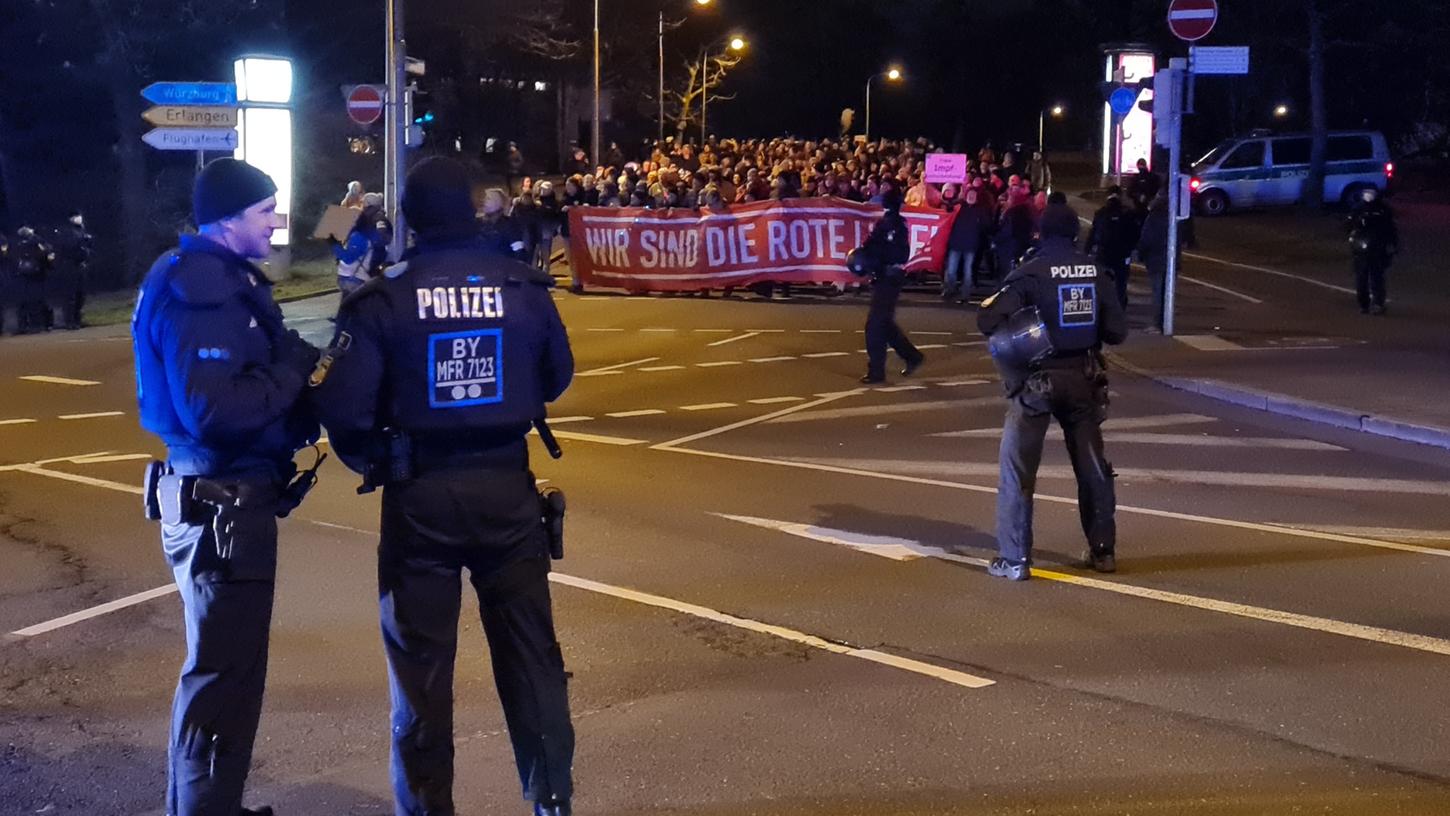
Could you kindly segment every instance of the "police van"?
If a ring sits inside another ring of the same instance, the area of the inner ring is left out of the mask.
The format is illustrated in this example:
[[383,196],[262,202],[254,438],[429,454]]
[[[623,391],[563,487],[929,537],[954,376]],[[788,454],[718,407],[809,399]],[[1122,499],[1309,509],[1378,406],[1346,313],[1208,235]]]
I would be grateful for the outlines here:
[[[1294,204],[1299,200],[1303,180],[1309,173],[1311,138],[1309,134],[1278,134],[1256,133],[1251,136],[1224,141],[1191,166],[1190,187],[1197,212],[1211,216],[1222,215],[1230,209]],[[1348,204],[1370,186],[1383,192],[1392,180],[1394,169],[1383,134],[1371,131],[1335,131],[1328,136],[1324,191],[1325,201]]]

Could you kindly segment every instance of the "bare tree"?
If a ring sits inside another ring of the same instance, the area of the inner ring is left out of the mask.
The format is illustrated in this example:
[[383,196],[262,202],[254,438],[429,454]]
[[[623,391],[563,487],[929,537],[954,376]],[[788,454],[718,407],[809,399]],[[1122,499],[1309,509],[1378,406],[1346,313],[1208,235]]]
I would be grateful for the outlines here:
[[727,50],[717,54],[707,55],[697,61],[693,60],[685,63],[687,74],[684,91],[671,94],[670,102],[673,108],[676,125],[676,141],[683,141],[686,131],[693,125],[699,125],[701,121],[701,108],[718,101],[728,101],[735,98],[734,94],[720,94],[716,92],[732,69],[740,63],[742,57]]

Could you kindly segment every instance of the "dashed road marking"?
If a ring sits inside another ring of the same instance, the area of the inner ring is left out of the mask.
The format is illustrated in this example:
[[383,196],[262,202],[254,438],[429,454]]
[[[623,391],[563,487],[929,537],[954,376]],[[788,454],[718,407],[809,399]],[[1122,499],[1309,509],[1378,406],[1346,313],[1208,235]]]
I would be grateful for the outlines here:
[[549,574],[549,581],[575,588],[718,623],[785,640],[831,653],[852,657],[934,678],[967,688],[978,689],[994,685],[995,681],[963,672],[872,649],[864,649],[828,640],[789,628],[729,614],[705,607],[665,597],[556,572]]
[[659,366],[643,367],[637,370],[644,372],[655,372],[681,370],[685,369],[687,367],[680,365],[663,365]]
[[45,375],[27,375],[17,378],[19,379],[33,382],[73,386],[93,386],[102,384],[98,381],[85,380]]
[[[554,430],[553,435],[560,439],[589,442],[618,446],[629,446],[643,444],[648,440],[636,439],[566,431]],[[536,435],[537,431],[531,430],[530,433]]]
[[0,425],[12,425],[29,424],[37,422],[37,420],[32,418],[15,418],[13,419],[8,419],[0,420]]
[[944,349],[949,347],[945,344],[928,344],[926,345],[918,345],[917,348],[921,350],[925,350]]
[[793,360],[797,358],[793,356],[776,356],[774,357],[750,358],[748,362],[757,363],[762,363]]
[[605,371],[594,371],[578,372],[575,376],[580,378],[587,377],[612,376],[624,373],[625,372],[618,370],[609,370]]
[[713,362],[696,363],[696,366],[707,368],[727,366],[742,365],[743,363],[739,361],[717,361]]
[[15,631],[10,634],[19,637],[32,637],[43,634],[77,623],[135,605],[176,592],[178,588],[173,583],[131,595]]
[[606,415],[612,418],[627,418],[665,414],[666,411],[659,409],[643,409],[637,410],[609,413]]
[[66,420],[74,420],[120,416],[124,416],[126,412],[120,411],[108,411],[106,412],[100,412],[73,414],[59,415],[57,419]]
[[801,355],[803,358],[812,359],[819,359],[843,356],[849,356],[849,352],[834,351],[830,352],[824,352],[812,353]]
[[643,328],[638,331],[653,333],[674,333],[679,330],[672,328]]
[[957,347],[964,348],[982,346],[986,345],[986,340],[981,340],[977,341],[955,342],[950,345]]
[[914,333],[920,336],[951,336],[953,332],[931,331],[916,331]]
[[792,396],[777,397],[754,399],[748,400],[749,403],[759,405],[766,405],[804,401],[804,397]]
[[722,402],[714,403],[698,404],[694,405],[680,406],[680,410],[689,411],[694,411],[713,410],[727,408],[737,407],[736,403]]
[[993,381],[983,379],[967,379],[941,382],[937,384],[943,387],[958,387],[988,384]]
[[699,328],[691,330],[700,333],[730,333],[737,330],[719,328]]
[[547,420],[550,425],[567,424],[567,423],[593,421],[594,417],[588,416],[566,416],[564,417],[551,417]]
[[880,387],[873,390],[883,393],[891,393],[907,391],[921,390],[925,390],[926,386],[920,385],[901,385],[889,387]]
[[628,368],[661,359],[657,356],[600,367],[583,372],[579,372],[576,376],[589,376],[615,372],[621,369]]
[[588,328],[587,331],[594,332],[621,332],[626,331],[622,328]]
[[837,334],[843,331],[840,329],[803,329],[799,331],[803,334]]

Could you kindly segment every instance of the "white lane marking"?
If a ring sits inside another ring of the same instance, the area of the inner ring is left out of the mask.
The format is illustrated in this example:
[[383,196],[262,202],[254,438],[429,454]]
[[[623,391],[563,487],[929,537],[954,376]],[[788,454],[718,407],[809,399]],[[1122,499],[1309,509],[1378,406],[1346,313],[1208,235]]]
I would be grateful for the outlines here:
[[100,412],[60,415],[59,414],[58,419],[65,420],[75,420],[95,418],[121,416],[125,415],[125,411],[108,411],[106,412]]
[[955,342],[950,345],[963,348],[981,346],[986,345],[986,340],[980,341]]
[[37,422],[37,420],[32,418],[16,418],[14,419],[10,419],[0,420],[0,425],[10,425],[29,424]]
[[[1450,558],[1450,551],[1356,536],[1314,531],[1261,523],[1119,504],[1117,510],[1123,513],[1201,523],[1209,525],[1332,542],[1359,545]],[[996,488],[976,484],[843,467],[812,462],[775,459],[678,447],[682,442],[652,445],[652,449],[665,450],[685,454],[726,460],[797,468],[829,473],[936,487],[992,495],[997,493]],[[1051,495],[1037,492],[1035,499],[1048,503],[1077,506],[1077,499]],[[735,428],[728,426],[700,436],[713,436]],[[808,403],[793,409],[809,408],[812,404]],[[747,422],[735,426],[755,423]]]
[[752,399],[747,401],[752,404],[763,405],[797,402],[803,401],[804,397],[792,396],[783,396],[779,397]]
[[549,417],[547,420],[550,425],[566,424],[568,423],[593,421],[594,417],[590,416],[565,416],[563,417]]
[[51,470],[35,465],[22,465],[10,466],[5,469],[61,480],[69,481],[91,486],[140,495],[144,492],[140,486],[127,484],[61,471]]
[[914,333],[920,336],[951,336],[953,332],[937,331],[917,331],[912,333]]
[[971,386],[987,384],[993,381],[985,379],[967,379],[961,380],[938,382],[937,384],[943,387],[952,387]]
[[927,386],[921,385],[898,385],[900,386],[880,387],[872,389],[882,393],[890,393],[920,390],[925,390]]
[[[1342,636],[1360,640],[1450,656],[1450,640],[1262,607],[1139,586],[1121,581],[1111,581],[1034,567],[1032,571],[1033,577],[1117,594]],[[873,536],[794,523],[715,513],[721,517],[818,541],[840,545],[894,560],[905,561],[928,557],[986,568],[987,559],[959,555],[915,541],[879,536]]]
[[761,423],[799,411],[826,404],[847,396],[863,393],[864,389],[853,390],[822,396],[815,401],[802,403],[777,411],[760,416],[744,419],[721,427],[700,432],[651,446],[654,449],[668,450],[680,445],[726,433],[741,428]]
[[759,334],[762,333],[785,333],[787,329],[773,328],[754,328],[750,329],[747,329],[747,331]]
[[[1105,431],[1167,427],[1189,424],[1197,424],[1218,422],[1215,418],[1194,414],[1169,414],[1138,417],[1110,418],[1102,425]],[[999,437],[1002,432],[1001,426],[987,427],[931,434],[932,437],[951,438]],[[1048,433],[1061,436],[1060,426],[1051,425]]]
[[843,356],[850,356],[848,352],[833,351],[831,352],[823,352],[806,354],[800,355],[804,358],[811,359],[819,359]]
[[377,531],[371,531],[345,525],[323,521],[310,519],[305,519],[310,523],[319,526],[347,531],[374,536],[378,535]]
[[[801,413],[772,420],[771,423],[791,423],[878,416],[890,414],[962,409],[978,406],[999,404],[1002,400],[997,395],[964,399],[894,403],[890,404],[821,410]],[[919,386],[902,386],[898,388],[915,387]],[[886,391],[889,389],[874,389],[878,391]]]
[[1353,295],[1357,293],[1351,288],[1331,284],[1311,277],[1290,273],[1264,267],[1224,260],[1205,255],[1184,251],[1183,256],[1227,266],[1296,280],[1336,292]]
[[1314,440],[1258,437],[1225,437],[1196,434],[1149,433],[1114,433],[1110,431],[1106,435],[1107,441],[1122,444],[1178,445],[1193,447],[1259,448],[1310,451],[1346,451],[1343,447]]
[[713,403],[699,404],[694,405],[680,406],[680,410],[691,411],[713,410],[727,408],[737,407],[736,403],[722,402]]
[[801,329],[799,333],[806,334],[837,334],[843,331],[839,329]]
[[622,328],[588,328],[587,331],[594,332],[621,332],[626,331]]
[[674,328],[640,328],[639,332],[664,333],[673,333],[678,330]]
[[716,361],[714,362],[697,363],[696,366],[707,368],[740,365],[744,364],[740,361]]
[[666,411],[659,409],[643,409],[638,410],[608,413],[607,416],[614,418],[627,418],[665,414]]
[[706,345],[709,347],[721,346],[758,336],[762,333],[758,331],[751,331],[745,333],[709,343]]
[[173,583],[131,595],[15,631],[10,634],[20,637],[32,637],[50,632],[60,628],[106,614],[176,592],[177,588]]
[[950,347],[945,344],[926,344],[924,345],[919,345],[916,347],[920,350],[925,350],[944,349]]
[[773,357],[755,358],[750,358],[748,362],[757,363],[763,363],[781,361],[787,361],[797,359],[793,356],[777,356]]
[[643,372],[655,372],[666,371],[683,370],[686,366],[678,365],[665,365],[659,366],[643,367],[637,370]]
[[1190,283],[1226,294],[1256,305],[1264,304],[1264,300],[1225,287],[1185,275],[1180,274],[1178,278]]
[[155,458],[150,454],[144,453],[101,455],[86,457],[75,457],[69,460],[75,464],[98,464],[127,461],[146,460]]
[[1394,541],[1439,541],[1450,542],[1450,530],[1430,530],[1399,528],[1353,526],[1337,526],[1310,524],[1285,524],[1279,525],[1287,528],[1383,539]]
[[600,367],[583,372],[579,372],[576,376],[586,376],[614,371],[656,361],[660,357],[650,357],[638,360]]
[[638,591],[551,571],[549,581],[575,588],[703,619],[757,633],[775,637],[831,653],[853,657],[927,676],[967,688],[978,689],[993,685],[995,681],[916,660],[869,649],[862,649],[828,640],[789,628],[740,617],[705,607]]
[[698,328],[691,331],[702,333],[730,333],[736,330],[725,328]]
[[35,382],[53,384],[75,386],[93,386],[101,384],[97,381],[85,380],[45,375],[28,375],[21,376],[17,379]]
[[589,377],[610,376],[619,375],[625,372],[617,370],[611,370],[607,371],[594,371],[578,372],[575,376],[580,378]]
[[[635,439],[567,431],[554,430],[553,435],[560,439],[588,442],[617,446],[629,446],[643,444],[648,440]],[[530,433],[537,435],[536,431],[531,430]]]
[[1227,340],[1216,335],[1175,335],[1174,339],[1190,347],[1200,351],[1216,352],[1221,351],[1237,351],[1245,349],[1242,345]]

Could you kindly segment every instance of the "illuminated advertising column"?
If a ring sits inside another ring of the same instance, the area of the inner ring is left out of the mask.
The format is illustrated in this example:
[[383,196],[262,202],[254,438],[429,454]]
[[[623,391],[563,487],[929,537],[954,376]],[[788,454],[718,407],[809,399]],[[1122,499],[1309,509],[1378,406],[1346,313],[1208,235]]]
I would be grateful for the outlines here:
[[238,145],[234,153],[235,158],[246,161],[269,175],[278,187],[276,211],[282,227],[274,231],[271,242],[274,247],[287,247],[290,242],[290,209],[293,185],[292,124],[290,107],[293,74],[291,61],[284,58],[250,56],[237,59],[234,66],[240,115],[238,127]]
[[[1138,159],[1144,159],[1152,166],[1154,116],[1135,105],[1128,115],[1123,118],[1115,134],[1113,113],[1105,102],[1103,112],[1103,151],[1102,160],[1103,174],[1107,176],[1135,172]],[[1107,50],[1104,81],[1133,83],[1153,77],[1156,71],[1156,55],[1150,51],[1125,48]],[[1152,100],[1152,90],[1144,90],[1139,97],[1139,101]]]

